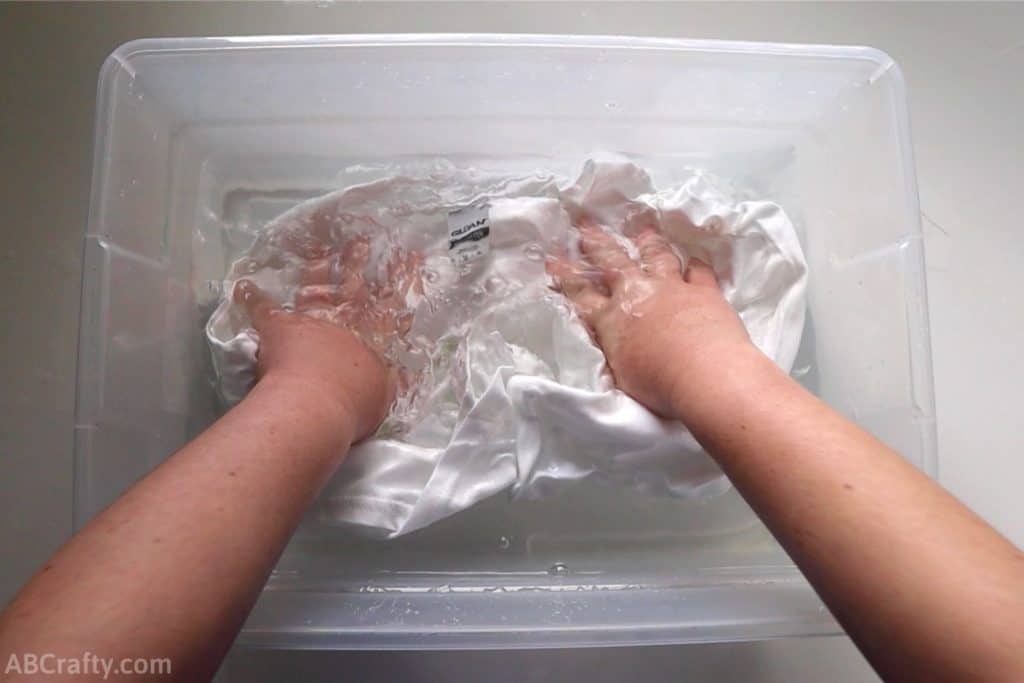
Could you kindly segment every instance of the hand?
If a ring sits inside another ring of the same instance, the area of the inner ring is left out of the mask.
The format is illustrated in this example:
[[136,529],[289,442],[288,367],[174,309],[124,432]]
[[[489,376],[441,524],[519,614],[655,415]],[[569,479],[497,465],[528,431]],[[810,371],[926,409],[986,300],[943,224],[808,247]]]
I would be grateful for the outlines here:
[[741,320],[722,295],[714,272],[707,264],[690,257],[686,270],[664,236],[652,227],[645,228],[631,238],[639,254],[639,260],[632,259],[620,238],[585,220],[578,226],[583,260],[576,262],[556,258],[547,265],[557,289],[565,294],[601,346],[618,387],[661,416],[681,418],[689,403],[701,400],[701,387],[694,371],[702,367],[725,367],[737,352],[755,349]]
[[395,396],[400,372],[386,361],[411,324],[412,314],[405,299],[411,290],[419,291],[418,273],[419,257],[414,252],[389,264],[387,282],[369,284],[363,275],[369,254],[368,240],[361,236],[350,240],[339,253],[317,259],[304,271],[292,310],[284,310],[250,280],[238,280],[233,293],[236,301],[244,305],[259,336],[258,373],[261,382],[289,383],[300,391],[315,393],[338,405],[342,418],[350,420],[355,441],[371,435],[385,416]]

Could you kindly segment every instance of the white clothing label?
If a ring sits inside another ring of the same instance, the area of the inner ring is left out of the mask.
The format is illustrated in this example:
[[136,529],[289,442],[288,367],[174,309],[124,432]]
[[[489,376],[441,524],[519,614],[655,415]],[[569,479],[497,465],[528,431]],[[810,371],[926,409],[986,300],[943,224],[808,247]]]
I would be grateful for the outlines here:
[[462,266],[477,260],[487,255],[490,250],[490,243],[489,239],[491,230],[489,216],[490,205],[486,202],[475,203],[450,212],[448,216],[449,238],[449,256],[456,265]]

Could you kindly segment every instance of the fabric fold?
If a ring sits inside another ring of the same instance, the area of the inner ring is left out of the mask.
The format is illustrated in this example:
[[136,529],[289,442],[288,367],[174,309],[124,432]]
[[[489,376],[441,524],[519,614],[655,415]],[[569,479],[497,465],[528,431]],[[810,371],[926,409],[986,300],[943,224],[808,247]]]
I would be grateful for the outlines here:
[[[398,249],[422,253],[423,296],[414,305],[409,354],[399,359],[415,376],[415,390],[398,402],[375,436],[355,446],[321,497],[321,519],[387,537],[409,533],[500,493],[528,499],[550,495],[588,478],[655,496],[709,497],[729,489],[728,481],[682,424],[662,419],[613,386],[601,352],[564,298],[550,289],[543,256],[577,250],[574,223],[585,216],[619,232],[650,224],[660,227],[683,259],[696,255],[711,264],[755,344],[787,372],[793,364],[804,325],[806,266],[794,227],[782,209],[769,201],[734,201],[723,184],[704,172],[688,171],[672,186],[658,191],[642,168],[622,157],[602,154],[586,161],[574,181],[543,174],[515,177],[451,168],[422,177],[397,176],[345,189],[301,204],[267,225],[249,252],[229,268],[225,292],[241,277],[251,278],[285,304],[293,300],[306,259],[301,248],[311,236],[337,247],[355,235],[368,235],[372,245],[366,277],[381,277],[388,256]],[[240,401],[253,382],[258,337],[241,309],[225,296],[206,326],[220,393],[228,404]],[[452,256],[452,215],[470,205],[489,230],[474,232],[472,248],[457,259]]]

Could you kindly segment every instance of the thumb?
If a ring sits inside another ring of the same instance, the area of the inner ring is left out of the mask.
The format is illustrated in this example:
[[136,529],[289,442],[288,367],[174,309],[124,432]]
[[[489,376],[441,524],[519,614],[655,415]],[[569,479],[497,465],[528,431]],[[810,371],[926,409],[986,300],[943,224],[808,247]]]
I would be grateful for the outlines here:
[[691,257],[688,262],[684,277],[685,281],[698,286],[719,288],[719,284],[714,270],[706,263],[695,257]]
[[246,279],[237,281],[233,290],[233,298],[235,302],[244,306],[257,332],[262,332],[269,322],[271,315],[280,309],[270,296],[256,285],[253,281]]

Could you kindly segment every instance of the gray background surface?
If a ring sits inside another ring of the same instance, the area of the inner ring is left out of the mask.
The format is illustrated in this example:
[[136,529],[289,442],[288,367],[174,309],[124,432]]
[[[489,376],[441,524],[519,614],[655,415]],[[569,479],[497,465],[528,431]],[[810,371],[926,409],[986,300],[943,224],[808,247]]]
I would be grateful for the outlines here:
[[[70,532],[73,412],[82,238],[88,207],[96,78],[102,59],[120,43],[139,37],[202,35],[388,32],[508,32],[589,33],[871,45],[892,54],[906,74],[925,232],[936,386],[941,482],[1019,545],[1024,545],[1024,468],[1019,387],[1024,386],[1024,365],[1017,358],[1024,325],[1024,237],[1016,203],[1024,186],[1021,160],[1024,155],[1024,4],[595,4],[397,4],[373,3],[0,5],[0,206],[3,212],[0,269],[2,395],[0,399],[0,603],[5,602]],[[227,680],[324,680],[361,676],[384,680],[689,680],[850,681],[875,680],[868,666],[845,637],[702,646],[503,653],[288,653],[235,651],[223,673]]]

